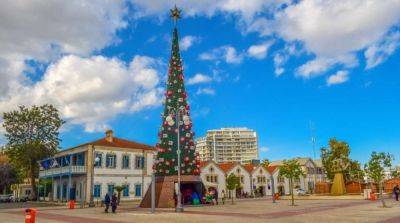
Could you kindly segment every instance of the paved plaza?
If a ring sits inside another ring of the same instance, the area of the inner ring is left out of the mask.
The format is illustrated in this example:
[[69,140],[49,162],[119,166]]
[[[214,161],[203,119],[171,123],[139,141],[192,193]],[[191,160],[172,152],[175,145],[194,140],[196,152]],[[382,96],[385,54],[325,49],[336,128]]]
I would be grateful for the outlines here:
[[[38,214],[37,223],[118,223],[130,222],[134,223],[139,222],[151,223],[186,222],[227,222],[231,223],[274,222],[341,222],[379,222],[383,223],[396,222],[400,222],[400,204],[390,200],[386,201],[392,208],[380,208],[380,201],[350,200],[335,200],[331,199],[323,200],[298,200],[295,207],[289,205],[290,200],[281,200],[274,204],[268,199],[239,200],[235,205],[228,204],[215,206],[191,207],[186,207],[185,212],[180,214],[176,213],[171,209],[158,209],[156,214],[151,214],[148,209],[137,208],[130,204],[125,204],[120,207],[117,214],[107,213],[103,213],[102,208],[91,208],[70,210],[63,206],[43,207],[38,207]],[[19,223],[24,222],[24,214],[23,209],[17,208],[12,209],[0,209],[0,222],[11,223]]]

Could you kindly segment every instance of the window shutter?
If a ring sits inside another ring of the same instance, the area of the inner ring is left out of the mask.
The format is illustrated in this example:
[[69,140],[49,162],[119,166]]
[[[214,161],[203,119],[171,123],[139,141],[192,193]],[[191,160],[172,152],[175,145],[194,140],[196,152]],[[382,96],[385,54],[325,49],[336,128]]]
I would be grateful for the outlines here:
[[107,155],[106,158],[106,167],[109,167],[110,163],[109,155]]

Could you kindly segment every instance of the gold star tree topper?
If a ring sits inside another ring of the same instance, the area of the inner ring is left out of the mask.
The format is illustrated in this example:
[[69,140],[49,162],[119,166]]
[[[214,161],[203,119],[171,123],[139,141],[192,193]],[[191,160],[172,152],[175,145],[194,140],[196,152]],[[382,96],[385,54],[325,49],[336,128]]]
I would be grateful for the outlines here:
[[169,11],[171,11],[171,15],[170,15],[172,19],[173,19],[175,24],[176,24],[177,20],[180,18],[181,10],[179,10],[176,6],[176,4],[174,8]]

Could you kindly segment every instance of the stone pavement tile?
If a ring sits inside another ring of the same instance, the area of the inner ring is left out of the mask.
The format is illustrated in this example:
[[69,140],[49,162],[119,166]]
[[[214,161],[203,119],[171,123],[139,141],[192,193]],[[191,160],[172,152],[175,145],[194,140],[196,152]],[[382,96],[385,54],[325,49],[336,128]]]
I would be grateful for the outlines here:
[[[362,201],[358,200],[351,201],[325,200],[308,200],[296,201],[297,206],[291,206],[289,201],[280,201],[273,205],[270,200],[247,200],[238,202],[236,205],[225,205],[197,207],[186,207],[185,212],[180,214],[175,213],[173,209],[158,209],[156,214],[150,214],[148,209],[137,208],[132,205],[126,205],[119,208],[117,214],[108,213],[104,213],[102,208],[79,209],[71,210],[64,208],[43,208],[39,210],[39,219],[38,223],[57,223],[61,222],[66,223],[117,223],[134,222],[157,223],[173,223],[218,222],[240,223],[273,222],[297,222],[301,223],[305,222],[309,223],[316,222],[331,222],[335,223],[346,222],[380,222],[389,219],[393,220],[389,222],[396,222],[398,216],[400,216],[400,204],[393,201],[387,201],[393,208],[386,209],[382,208],[378,208],[379,202]],[[24,217],[22,210],[14,210],[13,214],[9,213],[0,212],[0,216],[5,214],[7,218],[7,223],[22,222]],[[13,217],[18,220],[12,221]]]
[[[21,223],[25,222],[25,216],[23,213],[18,215],[19,214],[11,214],[2,212],[1,214],[0,212],[0,222],[3,223]],[[65,221],[59,220],[52,220],[44,218],[38,217],[37,219],[36,217],[36,222],[39,223],[45,222],[46,223],[65,223]]]
[[[339,223],[343,222],[358,223],[381,222],[391,218],[396,219],[400,219],[400,206],[394,206],[388,209],[380,207],[380,202],[370,202],[365,205],[354,206],[352,207],[319,212],[315,212],[311,214],[307,214],[299,216],[295,218],[281,218],[279,222],[285,223],[287,222],[310,223],[314,222]],[[393,221],[398,223],[399,221]]]

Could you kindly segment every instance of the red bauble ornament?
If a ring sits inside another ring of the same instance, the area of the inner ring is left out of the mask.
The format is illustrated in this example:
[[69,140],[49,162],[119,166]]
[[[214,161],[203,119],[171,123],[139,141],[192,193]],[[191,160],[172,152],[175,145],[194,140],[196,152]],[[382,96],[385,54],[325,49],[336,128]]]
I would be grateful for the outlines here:
[[180,80],[183,80],[184,78],[183,74],[179,74],[178,77]]
[[184,159],[184,161],[188,162],[189,161],[189,157],[186,156]]
[[186,92],[182,92],[181,96],[182,94],[182,98],[186,98],[187,97],[187,93]]
[[190,106],[188,105],[185,106],[185,107],[188,112],[190,110]]
[[180,140],[181,142],[185,141],[185,137],[181,137]]
[[170,90],[169,89],[166,93],[168,97],[172,96],[173,92]]

